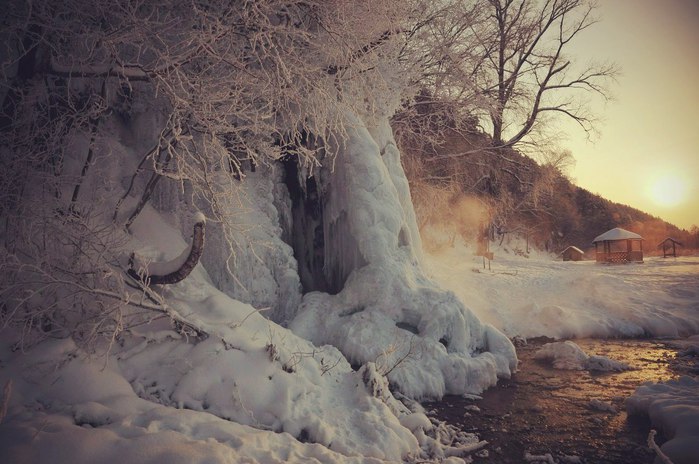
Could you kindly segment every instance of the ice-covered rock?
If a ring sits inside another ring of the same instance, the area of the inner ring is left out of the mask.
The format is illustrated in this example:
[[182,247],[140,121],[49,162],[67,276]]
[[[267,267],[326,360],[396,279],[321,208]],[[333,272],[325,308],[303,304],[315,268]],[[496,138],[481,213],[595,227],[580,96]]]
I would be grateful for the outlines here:
[[550,362],[555,369],[578,370],[603,371],[622,371],[630,368],[627,364],[616,361],[603,356],[593,355],[588,355],[574,342],[567,340],[568,341],[548,343],[542,346],[534,355],[534,359]]
[[496,382],[498,377],[507,377],[517,368],[514,346],[503,334],[489,325],[483,323],[450,292],[443,290],[425,275],[420,263],[421,247],[407,182],[399,161],[399,155],[387,121],[369,127],[358,118],[350,115],[347,125],[351,129],[340,150],[331,172],[326,172],[324,217],[333,233],[326,238],[333,244],[326,250],[325,273],[343,281],[338,294],[312,292],[304,296],[299,313],[290,326],[295,333],[320,345],[333,344],[354,364],[374,362],[402,392],[414,398],[439,397],[445,394],[479,393]]
[[695,463],[699,452],[699,380],[688,376],[684,376],[678,379],[660,383],[647,383],[637,388],[633,395],[626,399],[626,408],[629,415],[640,415],[649,417],[653,427],[658,428],[668,440],[660,448],[663,453],[669,457],[674,464],[688,464]]

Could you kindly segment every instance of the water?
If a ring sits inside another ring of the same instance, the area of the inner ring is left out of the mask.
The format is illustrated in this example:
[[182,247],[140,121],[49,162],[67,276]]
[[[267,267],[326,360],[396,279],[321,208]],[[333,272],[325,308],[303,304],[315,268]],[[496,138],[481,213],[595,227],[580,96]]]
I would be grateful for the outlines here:
[[[550,454],[562,463],[566,456],[578,456],[583,463],[635,464],[652,463],[655,455],[648,450],[646,442],[650,426],[647,418],[627,417],[623,401],[642,383],[648,381],[665,381],[679,376],[673,365],[676,351],[655,340],[574,340],[589,354],[601,355],[629,364],[634,370],[617,373],[597,373],[558,370],[533,359],[533,353],[549,340],[537,339],[518,349],[519,371],[511,380],[503,381],[483,394],[481,400],[471,400],[456,396],[446,396],[441,402],[426,403],[425,407],[434,416],[466,431],[476,433],[491,444],[487,448],[488,456],[474,456],[475,463],[522,463],[526,452],[535,455]],[[656,440],[661,443],[664,437],[660,436]]]

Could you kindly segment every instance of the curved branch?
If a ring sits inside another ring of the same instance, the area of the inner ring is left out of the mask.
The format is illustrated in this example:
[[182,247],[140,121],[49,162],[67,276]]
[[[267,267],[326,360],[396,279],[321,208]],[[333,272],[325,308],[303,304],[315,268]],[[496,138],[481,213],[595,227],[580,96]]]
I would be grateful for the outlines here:
[[[171,261],[163,263],[152,263],[140,272],[132,268],[127,271],[129,275],[135,279],[148,285],[165,285],[177,283],[185,279],[192,271],[197,264],[203,252],[205,237],[205,218],[203,214],[198,213],[195,218],[196,221],[193,228],[193,237],[191,246],[187,249],[178,257]],[[174,270],[169,269],[176,265]]]

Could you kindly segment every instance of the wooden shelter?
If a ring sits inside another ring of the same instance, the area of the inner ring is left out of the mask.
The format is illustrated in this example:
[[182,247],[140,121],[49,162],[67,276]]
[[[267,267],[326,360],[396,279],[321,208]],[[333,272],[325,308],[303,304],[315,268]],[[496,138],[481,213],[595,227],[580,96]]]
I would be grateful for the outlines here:
[[662,247],[663,253],[663,258],[670,256],[677,257],[676,245],[681,246],[683,245],[676,240],[670,237],[665,238],[659,245],[658,243],[658,248]]
[[562,258],[563,256],[563,261],[581,261],[583,257],[584,253],[582,250],[574,246],[569,246],[561,252]]
[[592,241],[595,246],[596,256],[596,261],[603,263],[616,263],[643,262],[643,238],[639,235],[621,228],[614,228],[600,235]]

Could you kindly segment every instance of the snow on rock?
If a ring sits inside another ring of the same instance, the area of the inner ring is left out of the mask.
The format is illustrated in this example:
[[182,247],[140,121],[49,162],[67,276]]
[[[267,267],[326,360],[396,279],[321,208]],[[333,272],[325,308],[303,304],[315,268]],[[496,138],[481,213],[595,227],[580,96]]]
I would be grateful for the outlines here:
[[557,369],[576,370],[584,370],[588,356],[578,345],[570,341],[549,343],[542,346],[534,355],[534,359],[548,361]]
[[587,360],[585,367],[587,370],[594,371],[622,371],[632,369],[628,364],[610,359],[604,356],[594,355],[590,355]]
[[684,376],[679,379],[661,383],[647,383],[637,388],[633,395],[626,399],[626,408],[629,415],[641,415],[649,417],[653,427],[658,428],[668,440],[660,447],[661,451],[670,458],[673,464],[688,464],[695,463],[699,452],[699,379]]
[[561,462],[567,464],[582,464],[582,460],[579,456],[575,455],[565,455],[561,456]]
[[[314,291],[304,296],[299,313],[289,326],[295,333],[319,346],[333,344],[354,364],[374,362],[397,388],[412,398],[440,397],[446,394],[478,393],[496,383],[498,377],[507,377],[515,370],[517,361],[513,345],[503,334],[488,324],[484,324],[450,292],[443,290],[426,276],[419,265],[421,248],[407,183],[398,159],[399,155],[387,123],[371,127],[372,133],[357,118],[350,118],[347,125],[351,130],[326,180],[325,219],[335,233],[327,236],[326,273],[347,277],[341,291],[335,295]],[[352,240],[331,242],[348,235]],[[348,264],[362,263],[355,268],[347,268]]]
[[588,406],[590,409],[605,412],[613,413],[613,414],[617,412],[617,410],[612,403],[597,399],[593,399],[588,402]]
[[546,453],[542,455],[535,455],[525,451],[524,461],[528,463],[539,464],[557,464],[553,457],[550,453]]
[[586,354],[576,343],[569,341],[548,343],[542,346],[534,355],[534,359],[550,362],[555,369],[576,370],[607,371],[621,371],[630,369],[630,367],[624,363],[612,360],[604,356],[590,355]]

